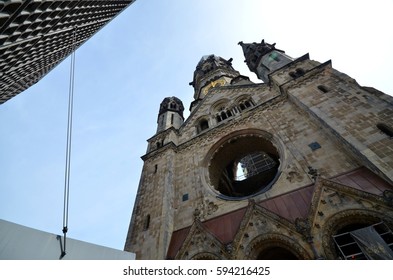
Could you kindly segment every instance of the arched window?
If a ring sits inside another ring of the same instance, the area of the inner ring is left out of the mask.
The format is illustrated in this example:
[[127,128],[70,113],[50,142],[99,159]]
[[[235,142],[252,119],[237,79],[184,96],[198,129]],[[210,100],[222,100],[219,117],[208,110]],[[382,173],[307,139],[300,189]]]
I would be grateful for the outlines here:
[[201,130],[205,130],[209,128],[209,125],[207,120],[203,120],[200,122],[200,126]]
[[176,104],[172,102],[171,104],[170,102],[170,108],[172,109],[176,109]]
[[389,126],[383,123],[379,123],[376,125],[379,130],[385,134],[390,137],[393,137],[393,131],[392,127]]
[[143,230],[145,230],[145,231],[149,229],[150,223],[150,215],[148,214],[145,218],[144,223]]
[[305,74],[305,71],[301,68],[297,68],[294,73],[293,71],[288,73],[290,74],[289,75],[293,78],[297,78]]
[[296,75],[299,77],[305,74],[305,71],[301,68],[297,68],[296,71]]
[[197,128],[197,132],[199,133],[209,128],[209,125],[208,120],[204,119],[203,119],[199,121]]
[[223,112],[225,111],[221,112],[221,119],[223,120],[227,119],[227,116],[225,112]]
[[[341,259],[349,260],[353,260],[357,259],[361,260],[372,259],[392,259],[393,255],[392,247],[393,234],[389,227],[385,223],[381,222],[369,225],[365,222],[359,223],[350,224],[344,227],[333,236],[337,253]],[[370,247],[374,248],[371,251]]]
[[217,105],[213,106],[213,112],[215,112],[215,116],[217,123],[221,122],[233,116],[235,113],[236,112],[232,104],[229,104],[228,100],[226,101],[220,101]]
[[323,93],[327,93],[328,91],[328,90],[325,86],[321,85],[320,84],[317,88]]
[[251,99],[246,99],[248,100],[244,100],[239,103],[239,107],[241,111],[242,111],[253,106],[253,103]]

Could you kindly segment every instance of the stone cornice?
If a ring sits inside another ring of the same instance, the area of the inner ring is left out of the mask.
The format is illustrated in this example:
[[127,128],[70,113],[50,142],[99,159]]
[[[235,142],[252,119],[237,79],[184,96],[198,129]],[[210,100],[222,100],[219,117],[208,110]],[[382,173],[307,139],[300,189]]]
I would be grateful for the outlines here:
[[169,142],[160,148],[153,150],[150,152],[142,156],[141,159],[144,161],[153,160],[162,157],[165,153],[166,151],[171,150],[177,152],[178,148],[173,142]]

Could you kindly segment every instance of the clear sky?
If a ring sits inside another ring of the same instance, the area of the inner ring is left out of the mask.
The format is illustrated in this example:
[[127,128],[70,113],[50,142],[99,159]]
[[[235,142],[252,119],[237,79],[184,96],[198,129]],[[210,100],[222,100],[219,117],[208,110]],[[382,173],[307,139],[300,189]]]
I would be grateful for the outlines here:
[[[323,62],[331,59],[334,68],[349,75],[362,85],[372,86],[392,96],[393,37],[391,30],[393,23],[393,0],[363,1],[347,1],[339,0],[323,1],[209,0],[138,0],[76,51],[75,96],[70,188],[69,237],[113,248],[123,249],[143,162],[140,158],[146,151],[148,138],[154,135],[160,102],[167,96],[176,96],[182,100],[187,112],[193,95],[193,89],[189,84],[196,66],[203,55],[216,54],[226,59],[233,58],[233,67],[256,82],[256,76],[248,71],[239,42],[259,42],[263,39],[295,58],[309,53],[312,60]],[[0,106],[0,218],[51,233],[61,234],[62,224],[68,88],[70,59],[67,59],[48,74],[37,84]]]

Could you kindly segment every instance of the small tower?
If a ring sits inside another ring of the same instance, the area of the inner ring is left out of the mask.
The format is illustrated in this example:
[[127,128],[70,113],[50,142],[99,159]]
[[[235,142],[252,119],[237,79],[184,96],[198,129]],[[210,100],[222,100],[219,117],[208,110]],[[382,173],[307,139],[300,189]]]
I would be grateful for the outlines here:
[[283,51],[275,48],[275,43],[271,44],[265,43],[263,39],[260,43],[247,43],[239,42],[239,45],[241,45],[245,57],[245,61],[249,69],[257,75],[257,77],[266,83],[269,81],[268,75],[276,70],[293,61],[293,58],[290,57]]
[[157,123],[158,124],[157,129],[157,133],[165,130],[173,126],[175,129],[179,129],[182,124],[184,120],[183,114],[184,108],[182,101],[176,97],[167,97],[161,102],[160,106]]
[[235,70],[232,66],[232,58],[226,60],[221,57],[214,55],[204,55],[201,59],[197,65],[193,77],[193,81],[189,83],[194,87],[194,100],[189,107],[191,112],[196,106],[206,95],[211,88],[222,86],[226,85],[231,83],[232,79],[239,76],[239,72]]

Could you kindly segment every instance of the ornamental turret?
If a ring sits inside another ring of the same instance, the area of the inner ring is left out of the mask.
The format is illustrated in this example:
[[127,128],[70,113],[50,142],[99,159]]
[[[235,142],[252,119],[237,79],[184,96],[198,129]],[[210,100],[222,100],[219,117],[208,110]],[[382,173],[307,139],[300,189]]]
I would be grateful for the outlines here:
[[157,123],[158,124],[157,129],[157,133],[158,133],[172,127],[178,130],[184,121],[183,113],[184,111],[184,107],[182,102],[179,98],[175,97],[167,97],[161,102],[160,106]]

